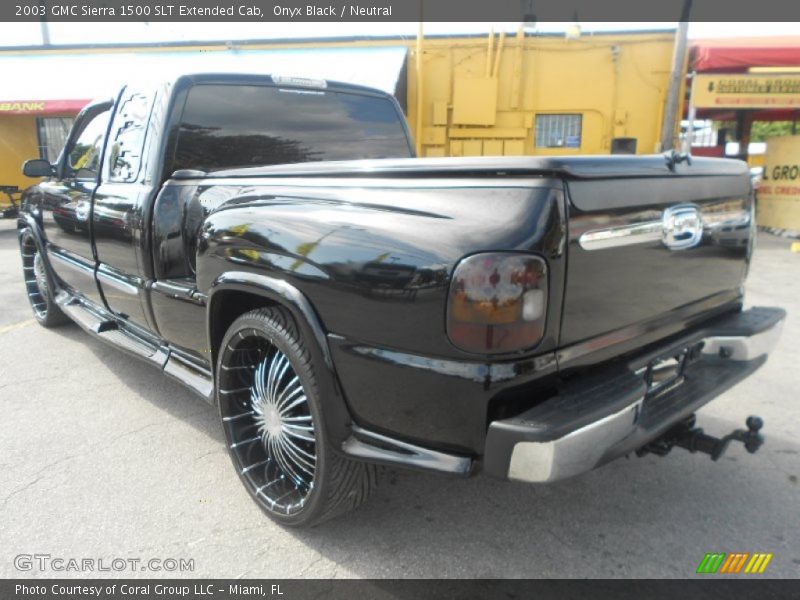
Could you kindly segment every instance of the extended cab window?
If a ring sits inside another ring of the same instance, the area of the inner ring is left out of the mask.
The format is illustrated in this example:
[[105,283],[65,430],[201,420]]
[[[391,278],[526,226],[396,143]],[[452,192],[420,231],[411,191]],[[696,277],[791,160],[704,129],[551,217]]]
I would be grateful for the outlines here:
[[71,171],[71,175],[78,179],[97,179],[100,164],[103,145],[108,126],[110,114],[108,109],[91,118],[83,127],[79,135],[70,149],[67,157],[68,165]]
[[324,90],[298,89],[250,85],[196,85],[189,91],[179,130],[173,169],[195,169],[208,172],[221,169],[327,160],[410,157],[410,148],[400,115],[391,100],[382,97]]
[[153,100],[153,94],[126,90],[121,97],[120,107],[116,114],[109,136],[110,142],[108,166],[108,177],[110,181],[125,182],[134,181],[138,175],[140,167],[142,153],[149,115]]

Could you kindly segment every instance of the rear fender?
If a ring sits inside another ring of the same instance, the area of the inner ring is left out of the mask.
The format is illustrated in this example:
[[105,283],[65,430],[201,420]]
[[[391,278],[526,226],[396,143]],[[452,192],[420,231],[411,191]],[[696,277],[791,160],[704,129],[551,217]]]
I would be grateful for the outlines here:
[[307,346],[314,362],[320,395],[325,411],[325,427],[334,447],[338,449],[350,433],[351,417],[338,381],[323,326],[306,296],[295,287],[285,281],[265,275],[241,271],[229,271],[218,276],[212,284],[208,294],[208,313],[207,331],[209,346],[212,351],[213,364],[216,365],[218,349],[213,346],[213,325],[212,320],[215,313],[215,303],[220,297],[220,292],[228,290],[243,292],[260,296],[271,303],[279,305],[288,310],[294,319]]

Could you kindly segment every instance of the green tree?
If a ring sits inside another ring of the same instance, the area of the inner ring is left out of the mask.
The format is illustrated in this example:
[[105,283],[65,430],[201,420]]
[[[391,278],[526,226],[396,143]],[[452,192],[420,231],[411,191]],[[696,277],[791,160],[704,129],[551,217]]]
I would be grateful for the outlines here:
[[764,142],[767,138],[772,137],[792,135],[792,121],[760,121],[752,123],[751,134],[751,142]]

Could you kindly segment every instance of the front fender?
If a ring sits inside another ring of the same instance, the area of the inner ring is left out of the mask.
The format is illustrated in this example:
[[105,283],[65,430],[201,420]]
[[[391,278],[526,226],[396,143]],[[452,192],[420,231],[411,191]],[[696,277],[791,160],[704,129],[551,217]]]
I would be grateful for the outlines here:
[[52,267],[46,249],[46,239],[42,230],[41,225],[37,219],[30,214],[21,212],[18,217],[17,221],[18,235],[18,240],[20,244],[26,235],[30,235],[36,245],[44,263],[45,268],[51,281],[58,285],[58,280]]

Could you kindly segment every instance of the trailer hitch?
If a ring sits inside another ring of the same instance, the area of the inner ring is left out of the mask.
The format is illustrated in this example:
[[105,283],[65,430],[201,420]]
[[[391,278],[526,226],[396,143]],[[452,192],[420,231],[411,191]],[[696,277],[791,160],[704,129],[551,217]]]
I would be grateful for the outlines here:
[[738,429],[720,439],[704,433],[702,429],[694,427],[696,417],[693,415],[680,423],[655,440],[636,451],[637,456],[643,456],[650,453],[665,457],[675,446],[688,450],[692,453],[700,452],[710,455],[712,461],[716,461],[723,455],[731,441],[738,441],[744,444],[747,451],[753,455],[764,444],[764,437],[759,433],[763,426],[763,420],[756,416],[749,416],[746,420],[747,430]]

